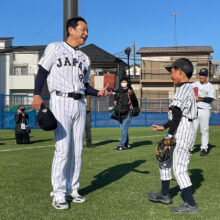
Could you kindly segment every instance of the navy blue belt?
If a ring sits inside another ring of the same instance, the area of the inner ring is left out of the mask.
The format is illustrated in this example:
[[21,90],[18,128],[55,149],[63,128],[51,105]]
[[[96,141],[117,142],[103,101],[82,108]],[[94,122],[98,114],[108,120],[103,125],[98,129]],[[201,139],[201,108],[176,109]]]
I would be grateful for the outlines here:
[[59,96],[72,98],[76,100],[79,100],[84,98],[84,95],[80,93],[70,92],[72,93],[62,93],[58,91],[56,91],[56,95]]
[[186,117],[184,115],[183,117],[187,118],[187,119],[189,122],[193,122],[193,119],[190,119]]

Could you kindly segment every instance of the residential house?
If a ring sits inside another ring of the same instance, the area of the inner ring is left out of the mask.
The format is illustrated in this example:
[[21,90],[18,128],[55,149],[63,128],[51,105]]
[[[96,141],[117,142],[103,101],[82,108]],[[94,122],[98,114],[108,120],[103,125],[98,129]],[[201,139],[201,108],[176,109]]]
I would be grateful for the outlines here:
[[45,46],[12,46],[13,37],[1,37],[0,40],[0,94],[15,95],[33,95],[35,78],[38,68],[37,64],[39,60],[43,53]]
[[117,87],[119,82],[119,78],[126,74],[125,70],[127,66],[125,62],[111,54],[104,50],[94,44],[90,44],[80,48],[81,52],[82,51],[90,58],[91,62],[91,84],[97,89],[102,89],[104,84],[104,75],[107,74],[113,74],[117,75],[115,85]]
[[217,96],[220,92],[219,87],[219,62],[213,62],[211,55],[214,51],[211,46],[185,46],[183,47],[143,47],[136,52],[141,55],[141,77],[140,81],[141,97],[151,99],[172,99],[175,91],[175,87],[170,77],[170,73],[163,67],[172,63],[177,59],[184,57],[190,59],[194,67],[193,75],[190,82],[194,82],[198,80],[198,73],[201,68],[207,68],[209,71],[209,81],[213,83],[216,89]]
[[[33,96],[35,79],[38,71],[38,62],[44,51],[46,47],[45,45],[37,46],[13,46],[12,42],[14,38],[12,37],[1,37],[0,40],[0,94],[13,95],[26,95]],[[91,61],[91,77],[92,85],[99,85],[95,87],[99,89],[103,88],[104,78],[104,74],[116,74],[118,80],[125,72],[126,63],[116,57],[93,44],[90,44],[79,49],[88,55]],[[24,99],[20,96],[16,96],[12,101],[14,105],[19,104],[26,104],[30,105],[33,99]],[[49,95],[46,82],[42,92],[42,96],[47,96]],[[8,105],[11,103],[7,103]]]

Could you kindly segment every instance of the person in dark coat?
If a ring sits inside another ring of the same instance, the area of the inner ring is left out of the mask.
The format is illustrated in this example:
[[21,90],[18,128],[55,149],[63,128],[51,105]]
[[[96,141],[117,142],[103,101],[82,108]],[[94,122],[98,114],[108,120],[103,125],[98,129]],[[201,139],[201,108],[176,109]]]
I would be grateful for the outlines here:
[[14,119],[16,123],[15,129],[15,133],[16,143],[19,144],[29,144],[30,142],[30,138],[29,136],[30,130],[28,126],[29,117],[28,114],[25,114],[25,109],[23,105],[19,105],[17,112],[18,113],[14,115]]
[[90,148],[94,148],[96,146],[92,144],[91,126],[91,99],[92,97],[88,95],[86,97],[86,123],[85,127],[86,135],[86,146]]
[[120,82],[120,86],[119,91],[115,94],[113,103],[114,105],[114,114],[115,120],[119,121],[121,130],[121,135],[120,146],[119,146],[114,150],[126,150],[130,148],[129,141],[128,130],[131,120],[132,116],[136,116],[140,113],[138,112],[137,114],[136,110],[139,111],[139,108],[138,101],[134,92],[127,78],[122,78]]

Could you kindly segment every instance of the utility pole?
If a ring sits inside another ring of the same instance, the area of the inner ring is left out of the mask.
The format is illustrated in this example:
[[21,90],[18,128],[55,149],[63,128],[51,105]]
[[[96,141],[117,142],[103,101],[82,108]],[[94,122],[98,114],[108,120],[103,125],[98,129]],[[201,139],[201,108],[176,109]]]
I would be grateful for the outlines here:
[[136,77],[136,73],[135,60],[135,41],[133,41],[133,74],[134,80]]
[[174,37],[175,45],[177,48],[178,45],[177,40],[177,36],[176,23],[176,19],[178,15],[179,17],[179,14],[175,13],[172,14],[172,15],[174,18]]
[[78,0],[63,0],[63,40],[66,41],[67,36],[66,25],[66,21],[71,18],[73,17],[77,17],[78,15]]

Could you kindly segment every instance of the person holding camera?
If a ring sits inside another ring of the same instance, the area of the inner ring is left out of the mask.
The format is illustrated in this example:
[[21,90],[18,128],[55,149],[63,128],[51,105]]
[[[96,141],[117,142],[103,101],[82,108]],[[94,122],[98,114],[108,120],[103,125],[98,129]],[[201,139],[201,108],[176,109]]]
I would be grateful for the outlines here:
[[30,130],[28,126],[29,117],[28,114],[25,114],[25,109],[23,105],[19,105],[18,107],[17,114],[15,114],[14,119],[16,123],[15,129],[15,133],[16,143],[19,144],[29,144],[30,142],[30,138],[29,136]]
[[126,78],[122,78],[120,81],[120,86],[119,90],[114,96],[114,102],[113,100],[114,108],[112,118],[120,122],[121,134],[120,146],[118,146],[115,150],[119,151],[124,150],[126,150],[130,148],[129,141],[128,130],[131,120],[132,116],[138,116],[138,115],[140,111],[138,101],[134,92],[130,84],[130,81]]

